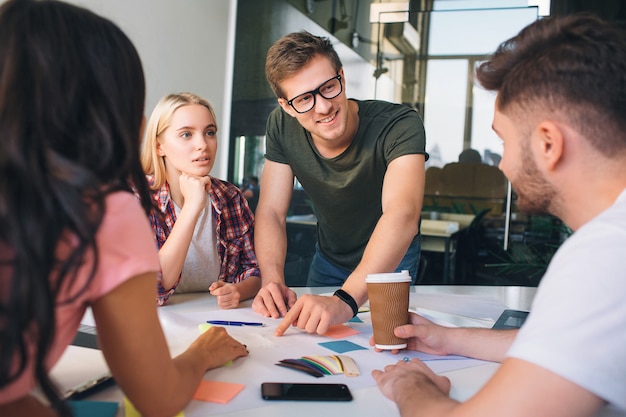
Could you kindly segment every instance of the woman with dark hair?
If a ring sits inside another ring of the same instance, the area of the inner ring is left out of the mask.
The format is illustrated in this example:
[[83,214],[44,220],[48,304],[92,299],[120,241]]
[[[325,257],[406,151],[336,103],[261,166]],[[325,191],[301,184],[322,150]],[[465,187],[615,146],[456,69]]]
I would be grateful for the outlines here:
[[[0,8],[0,225],[0,416],[71,415],[47,373],[73,338],[88,305],[93,311],[101,349],[120,388],[143,415],[174,415],[188,403],[205,372],[247,353],[245,347],[229,336],[223,328],[212,328],[197,339],[185,352],[171,360],[154,302],[158,255],[146,215],[152,210],[148,186],[139,161],[139,153],[145,86],[140,59],[130,40],[111,22],[87,10],[56,1],[7,1]],[[37,387],[44,397],[32,395]],[[132,191],[141,197],[141,204]]]

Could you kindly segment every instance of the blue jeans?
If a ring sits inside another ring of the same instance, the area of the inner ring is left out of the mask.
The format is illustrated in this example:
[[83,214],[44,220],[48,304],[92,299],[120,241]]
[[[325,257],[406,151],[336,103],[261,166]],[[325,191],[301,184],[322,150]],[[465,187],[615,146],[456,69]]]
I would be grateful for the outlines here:
[[[316,245],[316,250],[310,266],[307,283],[307,286],[341,286],[345,281],[352,271],[337,265],[328,260],[320,251],[318,245]],[[403,270],[408,270],[411,277],[415,282],[421,251],[421,235],[418,234],[413,240],[408,249],[405,255],[394,272],[399,272]]]

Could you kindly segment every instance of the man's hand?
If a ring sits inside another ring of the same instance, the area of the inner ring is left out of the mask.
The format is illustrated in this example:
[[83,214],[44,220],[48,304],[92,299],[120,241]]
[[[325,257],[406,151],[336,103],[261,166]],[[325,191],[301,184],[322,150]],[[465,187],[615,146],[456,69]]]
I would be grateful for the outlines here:
[[[394,334],[398,337],[407,339],[407,349],[437,355],[445,355],[449,354],[446,348],[446,328],[433,323],[429,320],[411,312],[409,316],[410,320],[410,324],[399,326],[394,329]],[[374,345],[373,336],[370,340],[370,345]],[[396,354],[400,350],[393,350],[392,353]]]
[[282,336],[289,326],[293,325],[309,333],[316,333],[322,335],[326,333],[331,325],[336,324],[343,323],[351,319],[353,315],[351,308],[346,303],[335,296],[325,296],[306,294],[301,296],[285,316],[283,320],[277,327],[275,331],[275,336]]
[[414,359],[409,362],[401,361],[394,365],[389,365],[385,367],[384,371],[376,370],[372,370],[372,375],[383,394],[388,398],[402,406],[399,402],[409,401],[417,399],[419,403],[419,397],[414,394],[418,391],[425,391],[430,393],[428,396],[432,398],[438,395],[448,397],[451,385],[449,379],[445,377],[436,375],[431,369],[418,359]]
[[271,282],[259,290],[253,302],[252,307],[254,311],[266,317],[278,318],[283,317],[287,314],[289,308],[291,308],[296,302],[297,297],[294,291],[288,288],[286,285],[274,282]]

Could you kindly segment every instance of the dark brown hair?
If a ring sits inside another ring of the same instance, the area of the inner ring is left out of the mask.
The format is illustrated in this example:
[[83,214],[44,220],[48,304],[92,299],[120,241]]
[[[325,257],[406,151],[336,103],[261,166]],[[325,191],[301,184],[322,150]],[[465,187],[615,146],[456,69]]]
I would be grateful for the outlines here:
[[[93,254],[90,283],[98,263],[96,236],[104,215],[106,195],[117,190],[137,191],[147,214],[151,208],[148,186],[139,162],[139,142],[143,116],[145,83],[140,59],[133,45],[123,32],[110,21],[82,8],[57,1],[8,0],[0,8],[0,226],[0,279],[7,284],[0,300],[0,388],[4,389],[24,372],[28,363],[33,362],[36,380],[53,407],[62,415],[71,414],[48,375],[46,357],[55,337],[55,311],[59,288],[72,283],[88,254]],[[76,241],[67,258],[57,259],[57,247],[70,234]],[[30,343],[34,344],[34,355],[31,359]],[[78,288],[72,298],[86,289]]]
[[333,46],[328,38],[315,36],[306,31],[301,31],[288,34],[276,41],[269,49],[266,58],[265,70],[267,79],[270,86],[278,98],[286,98],[280,87],[281,82],[297,73],[300,69],[310,62],[311,59],[317,55],[326,56],[330,61],[337,74],[342,67],[341,61]]
[[[516,36],[501,44],[491,58],[478,66],[476,75],[479,82],[484,88],[498,92],[497,106],[502,112],[515,107],[514,113],[547,112],[560,115],[579,130],[599,151],[606,155],[623,152],[626,146],[626,37],[623,31],[590,14],[578,14],[565,17],[541,19],[526,27]],[[517,118],[524,119],[521,113]]]

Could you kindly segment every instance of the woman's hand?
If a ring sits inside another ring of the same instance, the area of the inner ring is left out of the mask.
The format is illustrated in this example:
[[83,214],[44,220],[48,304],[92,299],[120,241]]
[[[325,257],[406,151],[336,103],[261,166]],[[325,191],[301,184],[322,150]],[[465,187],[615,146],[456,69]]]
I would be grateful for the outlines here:
[[217,297],[218,306],[222,309],[230,309],[237,308],[241,299],[241,294],[238,289],[236,285],[222,281],[215,281],[209,288],[209,292],[213,295]]
[[179,186],[184,199],[183,208],[191,209],[195,212],[198,213],[204,209],[206,205],[207,190],[210,186],[211,180],[210,176],[201,177],[193,176],[182,172],[179,178]]
[[247,356],[249,353],[245,345],[242,344],[230,336],[224,327],[212,326],[198,337],[188,348],[187,352],[194,352],[203,355],[206,360],[206,370],[214,369],[223,365],[228,362],[237,358]]

